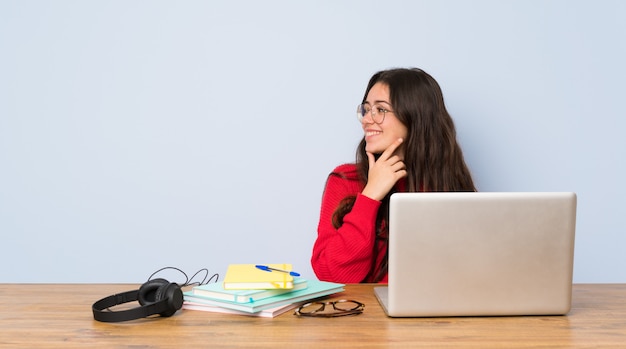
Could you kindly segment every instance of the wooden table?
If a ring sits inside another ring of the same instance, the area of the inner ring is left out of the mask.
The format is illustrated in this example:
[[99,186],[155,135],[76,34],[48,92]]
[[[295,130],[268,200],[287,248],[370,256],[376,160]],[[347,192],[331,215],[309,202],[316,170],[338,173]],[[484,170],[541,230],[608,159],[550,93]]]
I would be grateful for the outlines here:
[[111,294],[136,289],[138,285],[104,284],[0,284],[0,348],[80,348],[91,347],[114,348],[208,348],[238,347],[245,348],[294,348],[319,347],[323,348],[348,347],[368,348],[381,347],[414,348],[424,347],[487,348],[626,348],[626,284],[575,284],[573,291],[573,308],[567,316],[449,318],[426,318],[394,319],[386,317],[373,294],[373,285],[346,285],[346,291],[330,298],[355,299],[366,304],[365,312],[358,316],[335,318],[298,318],[289,312],[273,319],[182,310],[169,318],[158,317],[121,323],[103,323],[93,320],[91,305],[97,300]]

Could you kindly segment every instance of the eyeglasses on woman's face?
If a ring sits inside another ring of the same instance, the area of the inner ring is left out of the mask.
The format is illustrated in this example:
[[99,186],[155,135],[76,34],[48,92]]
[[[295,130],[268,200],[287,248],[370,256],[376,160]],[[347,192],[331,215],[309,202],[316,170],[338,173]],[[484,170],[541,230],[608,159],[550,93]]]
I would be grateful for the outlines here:
[[387,113],[394,113],[382,105],[374,104],[373,106],[368,103],[362,103],[357,106],[357,117],[359,122],[363,122],[363,120],[369,112],[371,118],[373,122],[377,124],[381,124],[384,120]]

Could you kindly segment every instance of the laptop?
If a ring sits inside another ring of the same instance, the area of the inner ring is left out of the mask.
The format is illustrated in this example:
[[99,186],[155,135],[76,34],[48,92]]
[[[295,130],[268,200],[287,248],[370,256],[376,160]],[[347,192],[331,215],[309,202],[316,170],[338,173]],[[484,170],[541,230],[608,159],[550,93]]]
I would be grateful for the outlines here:
[[434,193],[395,193],[390,198],[388,286],[374,287],[375,294],[387,315],[393,317],[512,316],[519,315],[563,315],[569,312],[571,303],[577,194],[571,192],[539,193],[438,192]]

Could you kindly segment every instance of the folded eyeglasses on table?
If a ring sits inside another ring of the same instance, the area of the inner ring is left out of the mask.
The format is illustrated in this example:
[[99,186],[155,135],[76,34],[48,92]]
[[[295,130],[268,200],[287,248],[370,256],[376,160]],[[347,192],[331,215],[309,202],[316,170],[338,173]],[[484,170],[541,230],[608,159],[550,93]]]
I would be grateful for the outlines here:
[[[353,300],[335,300],[337,301],[319,302],[312,302],[304,304],[296,309],[294,315],[300,316],[317,317],[337,317],[342,316],[357,315],[362,313],[365,306],[363,303]],[[332,306],[332,310],[330,307],[328,312],[325,306]]]

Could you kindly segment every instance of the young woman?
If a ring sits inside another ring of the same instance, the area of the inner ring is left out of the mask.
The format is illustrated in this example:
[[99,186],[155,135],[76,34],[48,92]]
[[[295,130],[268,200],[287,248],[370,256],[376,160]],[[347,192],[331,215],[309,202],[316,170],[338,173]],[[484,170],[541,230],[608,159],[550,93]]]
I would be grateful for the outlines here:
[[347,283],[374,282],[387,282],[387,272],[389,196],[395,192],[440,191],[476,191],[470,172],[465,163],[461,149],[457,142],[454,124],[445,107],[442,93],[438,84],[430,75],[419,69],[394,69],[378,72],[370,80],[362,102],[357,109],[357,115],[365,135],[357,149],[356,163],[338,166],[328,177],[322,200],[318,233],[311,260],[313,269],[320,280]]

